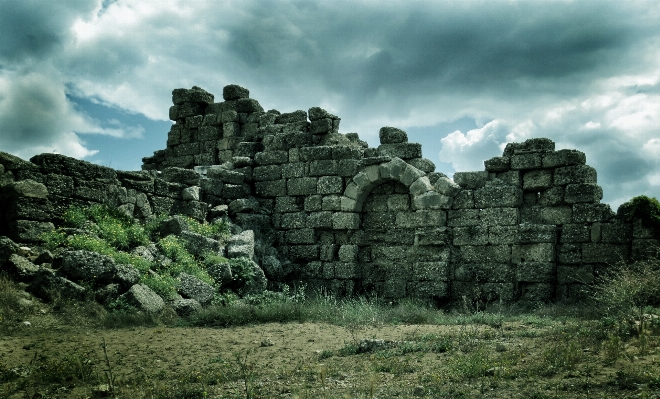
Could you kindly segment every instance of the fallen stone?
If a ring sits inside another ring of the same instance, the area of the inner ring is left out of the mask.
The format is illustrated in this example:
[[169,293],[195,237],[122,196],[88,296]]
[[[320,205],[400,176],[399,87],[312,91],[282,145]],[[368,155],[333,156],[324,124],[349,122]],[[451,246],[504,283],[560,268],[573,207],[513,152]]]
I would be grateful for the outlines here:
[[185,298],[195,299],[197,301],[203,306],[209,305],[214,297],[214,291],[213,287],[196,277],[186,273],[181,273],[178,277],[177,292]]
[[143,311],[150,313],[158,313],[165,307],[165,303],[161,297],[144,284],[135,284],[125,293],[120,296],[119,299],[124,299],[131,305]]
[[185,298],[181,299],[177,299],[171,302],[170,306],[178,315],[183,317],[188,316],[200,310],[202,306],[197,300],[193,299],[188,299]]
[[2,268],[7,274],[17,281],[23,282],[27,282],[31,281],[39,270],[39,266],[34,264],[24,257],[17,254],[12,254],[8,260],[5,263]]
[[54,267],[59,269],[59,271],[67,277],[77,281],[86,281],[102,283],[108,283],[112,281],[115,276],[116,270],[116,266],[114,260],[108,256],[93,252],[80,250],[70,251],[65,252],[54,261]]

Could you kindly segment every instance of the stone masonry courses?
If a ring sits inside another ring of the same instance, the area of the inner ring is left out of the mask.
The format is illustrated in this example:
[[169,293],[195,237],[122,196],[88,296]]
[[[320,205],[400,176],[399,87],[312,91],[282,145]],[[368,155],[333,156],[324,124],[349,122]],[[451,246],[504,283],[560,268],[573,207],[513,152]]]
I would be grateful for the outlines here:
[[286,113],[263,109],[244,87],[230,85],[223,88],[223,101],[215,103],[213,95],[198,87],[174,90],[169,115],[174,122],[168,134],[166,148],[143,160],[143,171],[123,172],[54,154],[40,154],[28,161],[0,152],[0,183],[3,187],[0,209],[4,218],[0,233],[22,243],[36,242],[40,233],[58,226],[60,214],[70,205],[105,204],[118,207],[141,221],[155,214],[182,214],[206,221],[225,215],[256,243],[247,250],[238,243],[232,248],[255,260],[271,283],[305,283],[309,289],[320,289],[340,296],[366,294],[393,301],[411,296],[440,304],[455,301],[487,302],[548,301],[581,298],[599,273],[621,260],[643,255],[649,248],[658,247],[658,237],[638,221],[624,224],[606,204],[601,204],[602,189],[597,183],[597,171],[586,164],[585,154],[576,150],[556,150],[553,141],[542,137],[507,145],[502,155],[485,161],[485,171],[454,173],[453,180],[436,171],[433,162],[422,157],[421,144],[408,142],[407,133],[391,126],[380,129],[380,146],[371,149],[356,133],[339,133],[340,118],[318,107]]

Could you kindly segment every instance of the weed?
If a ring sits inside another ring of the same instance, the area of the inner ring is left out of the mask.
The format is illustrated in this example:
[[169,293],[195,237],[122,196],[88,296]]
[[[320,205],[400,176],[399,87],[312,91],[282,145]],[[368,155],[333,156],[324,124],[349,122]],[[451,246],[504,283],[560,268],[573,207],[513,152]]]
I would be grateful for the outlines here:
[[602,349],[604,360],[605,365],[611,365],[615,364],[617,360],[621,357],[624,351],[624,347],[623,343],[621,339],[618,335],[610,334],[607,340],[602,343]]

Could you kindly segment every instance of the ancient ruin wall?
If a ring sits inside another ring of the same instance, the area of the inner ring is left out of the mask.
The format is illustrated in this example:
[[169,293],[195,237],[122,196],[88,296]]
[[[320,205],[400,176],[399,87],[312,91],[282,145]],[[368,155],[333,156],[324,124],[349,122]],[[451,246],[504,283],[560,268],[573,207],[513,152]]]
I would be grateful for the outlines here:
[[256,230],[259,242],[255,256],[271,281],[298,282],[344,295],[369,293],[393,300],[411,296],[441,302],[452,300],[488,301],[549,300],[581,297],[585,288],[603,268],[659,243],[641,224],[620,223],[608,205],[599,203],[603,192],[596,182],[596,171],[587,165],[584,153],[574,150],[557,150],[548,138],[508,144],[502,156],[485,161],[485,171],[456,173],[453,181],[435,170],[433,163],[421,156],[421,144],[408,143],[406,132],[388,126],[380,130],[381,146],[371,149],[355,133],[339,134],[339,118],[320,108],[284,113],[264,110],[246,89],[231,84],[223,89],[224,102],[214,103],[214,96],[200,88],[174,90],[170,118],[175,121],[168,135],[167,148],[144,159],[143,172],[121,172],[54,154],[42,154],[27,162],[5,154],[0,158],[5,186],[4,206],[9,234],[19,241],[31,241],[51,226],[68,204],[104,203],[121,208],[139,219],[155,213],[183,213],[204,220],[228,213],[234,222],[245,229]]

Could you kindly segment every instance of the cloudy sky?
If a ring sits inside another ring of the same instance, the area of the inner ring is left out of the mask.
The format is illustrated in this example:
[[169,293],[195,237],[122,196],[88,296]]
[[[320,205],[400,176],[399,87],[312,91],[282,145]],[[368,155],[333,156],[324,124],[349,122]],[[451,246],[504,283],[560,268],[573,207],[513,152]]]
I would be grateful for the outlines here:
[[422,142],[424,154],[443,172],[483,170],[483,160],[500,155],[505,143],[535,137],[550,137],[560,148],[577,148],[587,154],[587,163],[597,169],[605,201],[614,207],[636,195],[660,196],[660,0],[620,1],[386,1],[146,0],[0,0],[0,150],[26,158],[42,152],[57,152],[123,170],[139,170],[142,157],[165,147],[172,88],[199,86],[211,92],[221,101],[223,86],[233,83],[245,86],[264,108],[286,112],[320,106],[342,118],[340,133],[356,132],[373,147],[378,145],[378,128],[393,125],[408,131],[410,141]]

